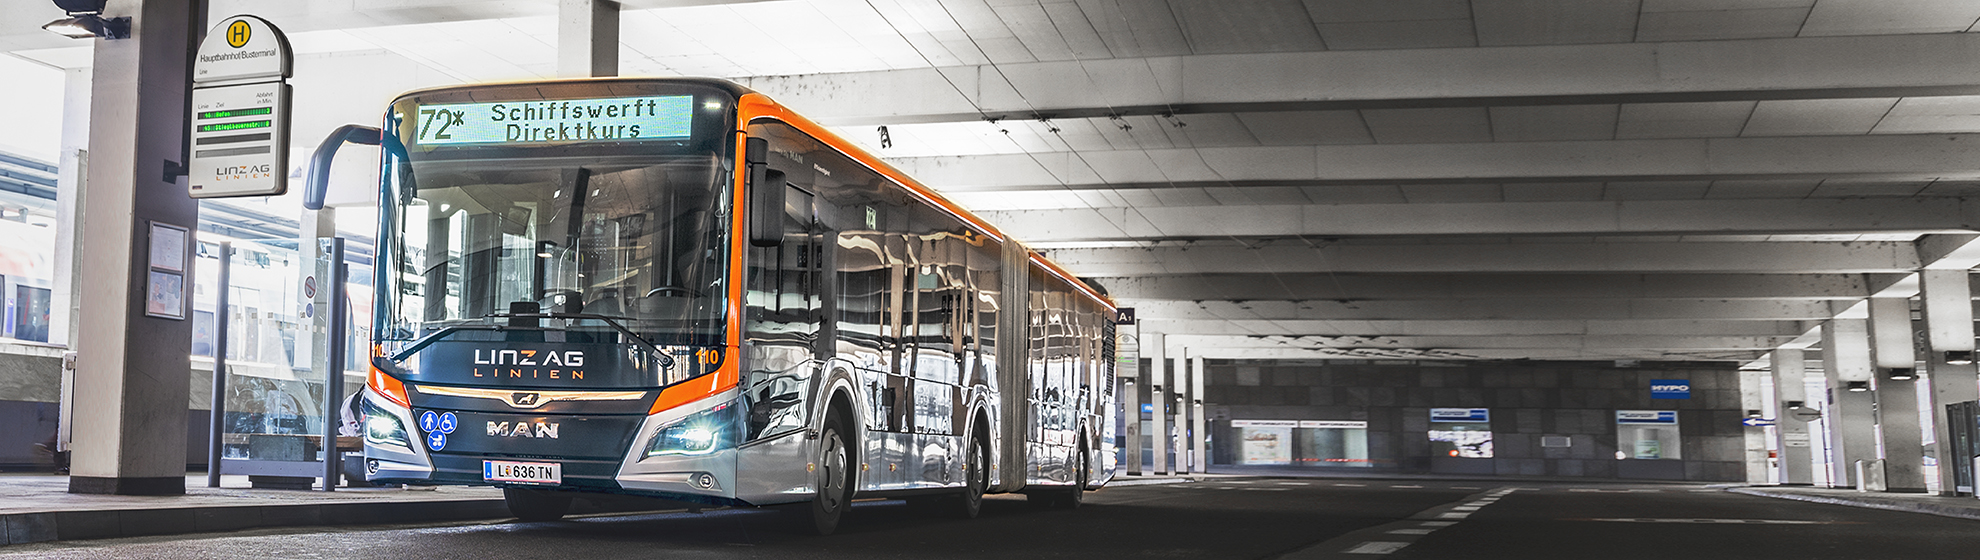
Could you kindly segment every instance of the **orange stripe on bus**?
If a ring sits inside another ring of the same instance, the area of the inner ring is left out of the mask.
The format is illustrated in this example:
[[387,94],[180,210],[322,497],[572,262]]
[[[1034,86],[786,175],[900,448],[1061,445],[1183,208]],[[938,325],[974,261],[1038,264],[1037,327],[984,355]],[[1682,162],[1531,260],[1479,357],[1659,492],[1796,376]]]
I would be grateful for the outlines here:
[[[948,200],[937,192],[818,124],[797,114],[759,92],[743,95],[738,104],[738,126],[746,131],[749,121],[758,117],[775,118],[793,126],[832,146],[841,152],[859,161],[869,168],[890,178],[910,192],[948,212],[1002,242],[1007,241],[1007,236],[987,222]],[[1048,259],[1034,253],[1030,257],[1057,276],[1076,286],[1084,293],[1112,310],[1117,306],[1112,300]],[[739,177],[744,166],[738,164]]]

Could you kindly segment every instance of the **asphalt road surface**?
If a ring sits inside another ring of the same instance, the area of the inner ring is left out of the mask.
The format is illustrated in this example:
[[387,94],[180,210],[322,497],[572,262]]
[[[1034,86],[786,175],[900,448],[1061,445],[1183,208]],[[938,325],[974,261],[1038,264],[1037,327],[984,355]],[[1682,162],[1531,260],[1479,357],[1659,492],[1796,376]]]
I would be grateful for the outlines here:
[[809,536],[791,530],[775,512],[742,510],[587,517],[547,523],[497,522],[266,530],[219,534],[62,542],[0,548],[0,558],[255,558],[270,559],[353,558],[614,560],[624,558],[775,558],[816,559],[951,558],[1321,559],[1336,558],[1449,559],[1856,559],[1966,557],[1980,548],[1980,521],[1744,496],[1696,485],[1255,478],[1251,479],[1111,488],[1091,494],[1079,510],[1039,510],[1020,499],[992,496],[978,520],[959,520],[892,501],[861,502],[834,536]]

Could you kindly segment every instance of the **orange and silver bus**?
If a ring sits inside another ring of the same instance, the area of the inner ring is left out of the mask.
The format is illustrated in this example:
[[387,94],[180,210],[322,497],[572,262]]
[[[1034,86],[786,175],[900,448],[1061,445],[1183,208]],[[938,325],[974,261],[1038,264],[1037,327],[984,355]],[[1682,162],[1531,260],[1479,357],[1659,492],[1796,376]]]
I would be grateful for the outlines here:
[[553,520],[566,514],[574,492],[631,494],[726,506],[790,505],[808,527],[829,534],[855,498],[902,498],[976,517],[985,493],[1021,492],[1038,503],[1072,507],[1110,477],[1101,445],[1118,413],[1114,397],[1112,304],[1105,294],[865,151],[765,96],[732,83],[706,79],[589,79],[437,88],[405,94],[391,103],[380,135],[382,156],[373,356],[363,401],[366,477],[380,483],[498,485],[517,518]]

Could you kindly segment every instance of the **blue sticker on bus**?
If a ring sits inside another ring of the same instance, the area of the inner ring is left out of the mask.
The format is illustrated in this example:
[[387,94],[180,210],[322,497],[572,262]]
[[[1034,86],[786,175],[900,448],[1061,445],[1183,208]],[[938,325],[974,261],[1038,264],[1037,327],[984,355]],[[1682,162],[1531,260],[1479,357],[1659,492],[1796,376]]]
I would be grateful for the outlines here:
[[439,426],[438,415],[434,412],[429,410],[422,413],[419,418],[419,425],[422,431],[427,432],[434,432]]
[[454,432],[458,424],[457,418],[453,412],[447,412],[439,415],[438,430],[443,433],[450,434]]
[[427,440],[427,444],[432,451],[439,451],[443,450],[447,442],[447,434],[443,432],[436,432],[428,433]]

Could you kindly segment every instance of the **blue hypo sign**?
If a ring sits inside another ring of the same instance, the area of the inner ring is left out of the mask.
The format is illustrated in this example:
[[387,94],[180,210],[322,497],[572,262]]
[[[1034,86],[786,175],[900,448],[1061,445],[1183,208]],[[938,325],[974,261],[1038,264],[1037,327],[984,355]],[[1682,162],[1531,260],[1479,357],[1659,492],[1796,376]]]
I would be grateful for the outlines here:
[[1650,385],[1651,397],[1655,399],[1690,399],[1690,386],[1688,380],[1666,380],[1652,380]]

